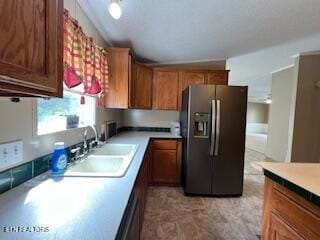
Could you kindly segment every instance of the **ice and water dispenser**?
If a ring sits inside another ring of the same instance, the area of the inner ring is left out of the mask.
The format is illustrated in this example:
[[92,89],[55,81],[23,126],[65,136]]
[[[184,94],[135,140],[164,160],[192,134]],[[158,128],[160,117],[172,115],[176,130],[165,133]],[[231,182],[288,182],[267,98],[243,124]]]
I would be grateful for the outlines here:
[[209,113],[205,113],[198,112],[194,113],[194,125],[195,123],[194,130],[194,137],[207,138],[209,135],[209,123],[210,115]]

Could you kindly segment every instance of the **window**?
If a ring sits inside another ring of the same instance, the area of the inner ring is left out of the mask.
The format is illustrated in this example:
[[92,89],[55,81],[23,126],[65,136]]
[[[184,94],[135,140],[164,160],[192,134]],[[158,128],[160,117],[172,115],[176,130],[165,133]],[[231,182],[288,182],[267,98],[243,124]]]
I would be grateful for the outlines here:
[[95,123],[95,98],[89,96],[85,96],[85,104],[80,104],[81,99],[81,95],[76,93],[71,92],[67,90],[64,90],[64,95],[63,99],[37,99],[37,134],[41,135],[61,131],[68,129],[87,126]]

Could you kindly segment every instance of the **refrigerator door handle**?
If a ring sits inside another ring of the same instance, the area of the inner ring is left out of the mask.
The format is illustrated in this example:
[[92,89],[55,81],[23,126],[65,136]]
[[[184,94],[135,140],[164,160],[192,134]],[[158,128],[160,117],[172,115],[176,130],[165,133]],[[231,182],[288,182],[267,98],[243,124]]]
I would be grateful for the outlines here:
[[216,109],[216,105],[215,100],[212,100],[211,105],[211,139],[210,152],[210,156],[213,156],[214,154],[215,138],[216,133],[215,132],[215,123]]
[[219,148],[220,134],[220,117],[221,113],[220,115],[221,107],[221,101],[219,100],[217,100],[217,111],[216,128],[216,141],[214,155],[217,156],[218,156],[219,152]]

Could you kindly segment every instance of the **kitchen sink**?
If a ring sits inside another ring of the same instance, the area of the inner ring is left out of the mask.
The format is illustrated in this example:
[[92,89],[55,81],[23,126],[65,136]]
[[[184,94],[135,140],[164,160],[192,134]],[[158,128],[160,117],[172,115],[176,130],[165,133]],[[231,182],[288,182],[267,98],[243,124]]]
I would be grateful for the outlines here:
[[74,165],[69,167],[63,176],[68,177],[120,177],[124,176],[138,148],[138,145],[130,144],[107,144],[100,148],[96,150],[82,161]]
[[103,147],[98,149],[92,153],[92,155],[99,156],[111,155],[114,156],[124,156],[129,155],[134,151],[136,150],[137,146],[138,145],[130,144],[105,144]]

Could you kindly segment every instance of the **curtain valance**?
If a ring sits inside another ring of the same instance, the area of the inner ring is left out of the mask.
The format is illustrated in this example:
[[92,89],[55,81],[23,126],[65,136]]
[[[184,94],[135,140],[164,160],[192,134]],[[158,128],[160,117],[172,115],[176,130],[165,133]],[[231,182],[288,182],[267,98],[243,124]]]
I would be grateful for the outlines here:
[[86,36],[79,25],[77,21],[70,16],[67,10],[64,10],[64,79],[65,85],[69,88],[73,88],[83,83],[84,88],[83,90],[85,94],[95,95],[101,93],[108,85],[108,70],[107,53],[104,49],[97,46],[93,43],[93,39]]

